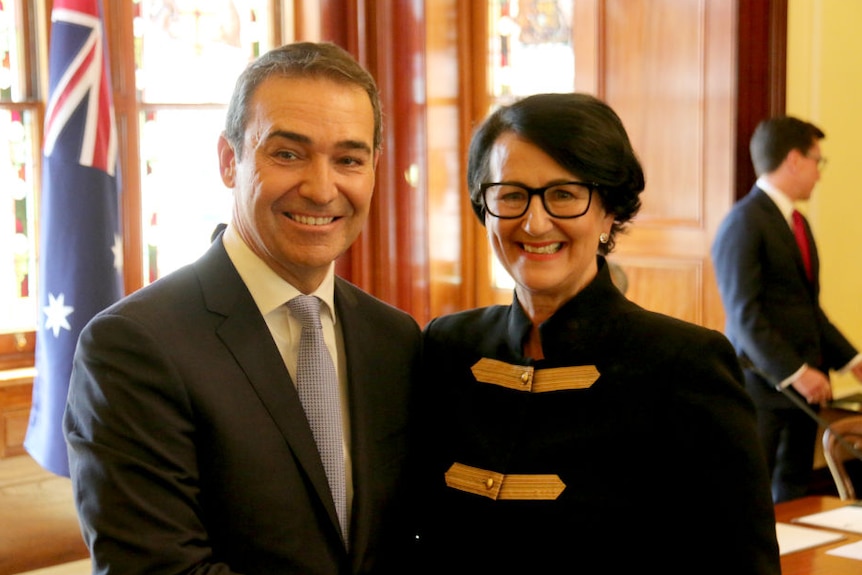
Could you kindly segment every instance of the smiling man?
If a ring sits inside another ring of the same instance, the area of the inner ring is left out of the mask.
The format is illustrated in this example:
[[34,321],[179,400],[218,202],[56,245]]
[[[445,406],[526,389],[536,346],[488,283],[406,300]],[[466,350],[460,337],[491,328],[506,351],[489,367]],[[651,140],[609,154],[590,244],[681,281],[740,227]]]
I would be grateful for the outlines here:
[[[372,198],[382,129],[380,100],[373,79],[347,52],[329,43],[297,43],[273,50],[249,65],[237,82],[218,149],[222,180],[234,195],[232,220],[199,260],[124,299],[95,318],[83,332],[77,351],[65,421],[75,498],[86,541],[97,573],[265,573],[322,575],[406,573],[414,540],[407,474],[413,380],[419,356],[420,328],[410,317],[334,275],[334,260],[350,247],[366,223]],[[314,371],[304,370],[307,333],[315,332],[311,325],[323,328]],[[319,309],[319,319],[301,319],[305,304]],[[327,384],[329,393],[307,398]]]

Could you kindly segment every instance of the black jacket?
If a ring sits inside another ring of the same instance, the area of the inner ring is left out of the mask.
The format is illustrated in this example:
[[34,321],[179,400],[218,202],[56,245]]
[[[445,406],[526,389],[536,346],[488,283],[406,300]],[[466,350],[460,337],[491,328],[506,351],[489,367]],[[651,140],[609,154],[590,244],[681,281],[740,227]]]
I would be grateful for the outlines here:
[[[731,346],[723,334],[642,309],[628,300],[613,286],[604,259],[600,257],[598,277],[540,327],[545,359],[532,365],[538,370],[568,366],[595,366],[601,376],[588,388],[533,393],[477,381],[470,369],[480,358],[492,358],[517,366],[532,364],[520,351],[531,324],[519,304],[472,310],[433,320],[425,329],[425,381],[423,392],[429,423],[428,447],[433,463],[427,473],[427,516],[420,540],[427,551],[430,572],[543,573],[623,573],[649,566],[661,573],[736,574],[778,574],[780,570],[772,504],[765,461],[757,441],[754,408],[741,383],[743,377]],[[446,486],[443,476],[454,462],[501,474],[556,474],[566,486],[555,500],[498,500]]]

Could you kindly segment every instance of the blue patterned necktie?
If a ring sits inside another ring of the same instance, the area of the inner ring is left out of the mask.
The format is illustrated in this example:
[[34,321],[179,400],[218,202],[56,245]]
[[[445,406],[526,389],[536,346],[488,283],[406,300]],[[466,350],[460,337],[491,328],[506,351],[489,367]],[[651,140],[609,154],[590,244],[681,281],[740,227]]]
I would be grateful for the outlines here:
[[348,541],[345,467],[342,445],[343,433],[338,381],[333,361],[325,344],[319,315],[320,301],[316,296],[300,295],[288,301],[289,310],[302,324],[298,355],[296,379],[297,390],[306,415],[311,427],[327,477],[340,522],[344,541]]

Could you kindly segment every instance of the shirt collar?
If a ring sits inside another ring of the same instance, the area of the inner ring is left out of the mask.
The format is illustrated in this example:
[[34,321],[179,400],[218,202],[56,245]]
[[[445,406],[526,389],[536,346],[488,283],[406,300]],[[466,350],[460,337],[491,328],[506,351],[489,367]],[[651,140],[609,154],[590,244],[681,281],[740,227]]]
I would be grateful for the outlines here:
[[[301,293],[298,289],[280,277],[260,258],[252,251],[229,224],[222,237],[226,252],[249,291],[261,313],[265,316]],[[336,320],[334,301],[334,275],[335,263],[332,262],[322,284],[311,295],[318,297],[328,308],[334,324]]]
[[795,208],[792,200],[782,191],[770,183],[765,176],[760,176],[756,182],[756,186],[764,191],[773,201],[779,209],[786,221],[792,222],[792,214]]

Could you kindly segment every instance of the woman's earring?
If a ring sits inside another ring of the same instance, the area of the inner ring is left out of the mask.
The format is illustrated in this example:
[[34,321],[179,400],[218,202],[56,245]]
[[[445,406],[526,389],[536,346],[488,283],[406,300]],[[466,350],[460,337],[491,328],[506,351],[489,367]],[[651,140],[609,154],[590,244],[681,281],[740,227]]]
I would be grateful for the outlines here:
[[600,243],[605,244],[607,244],[609,240],[609,234],[605,232],[602,232],[599,237]]

